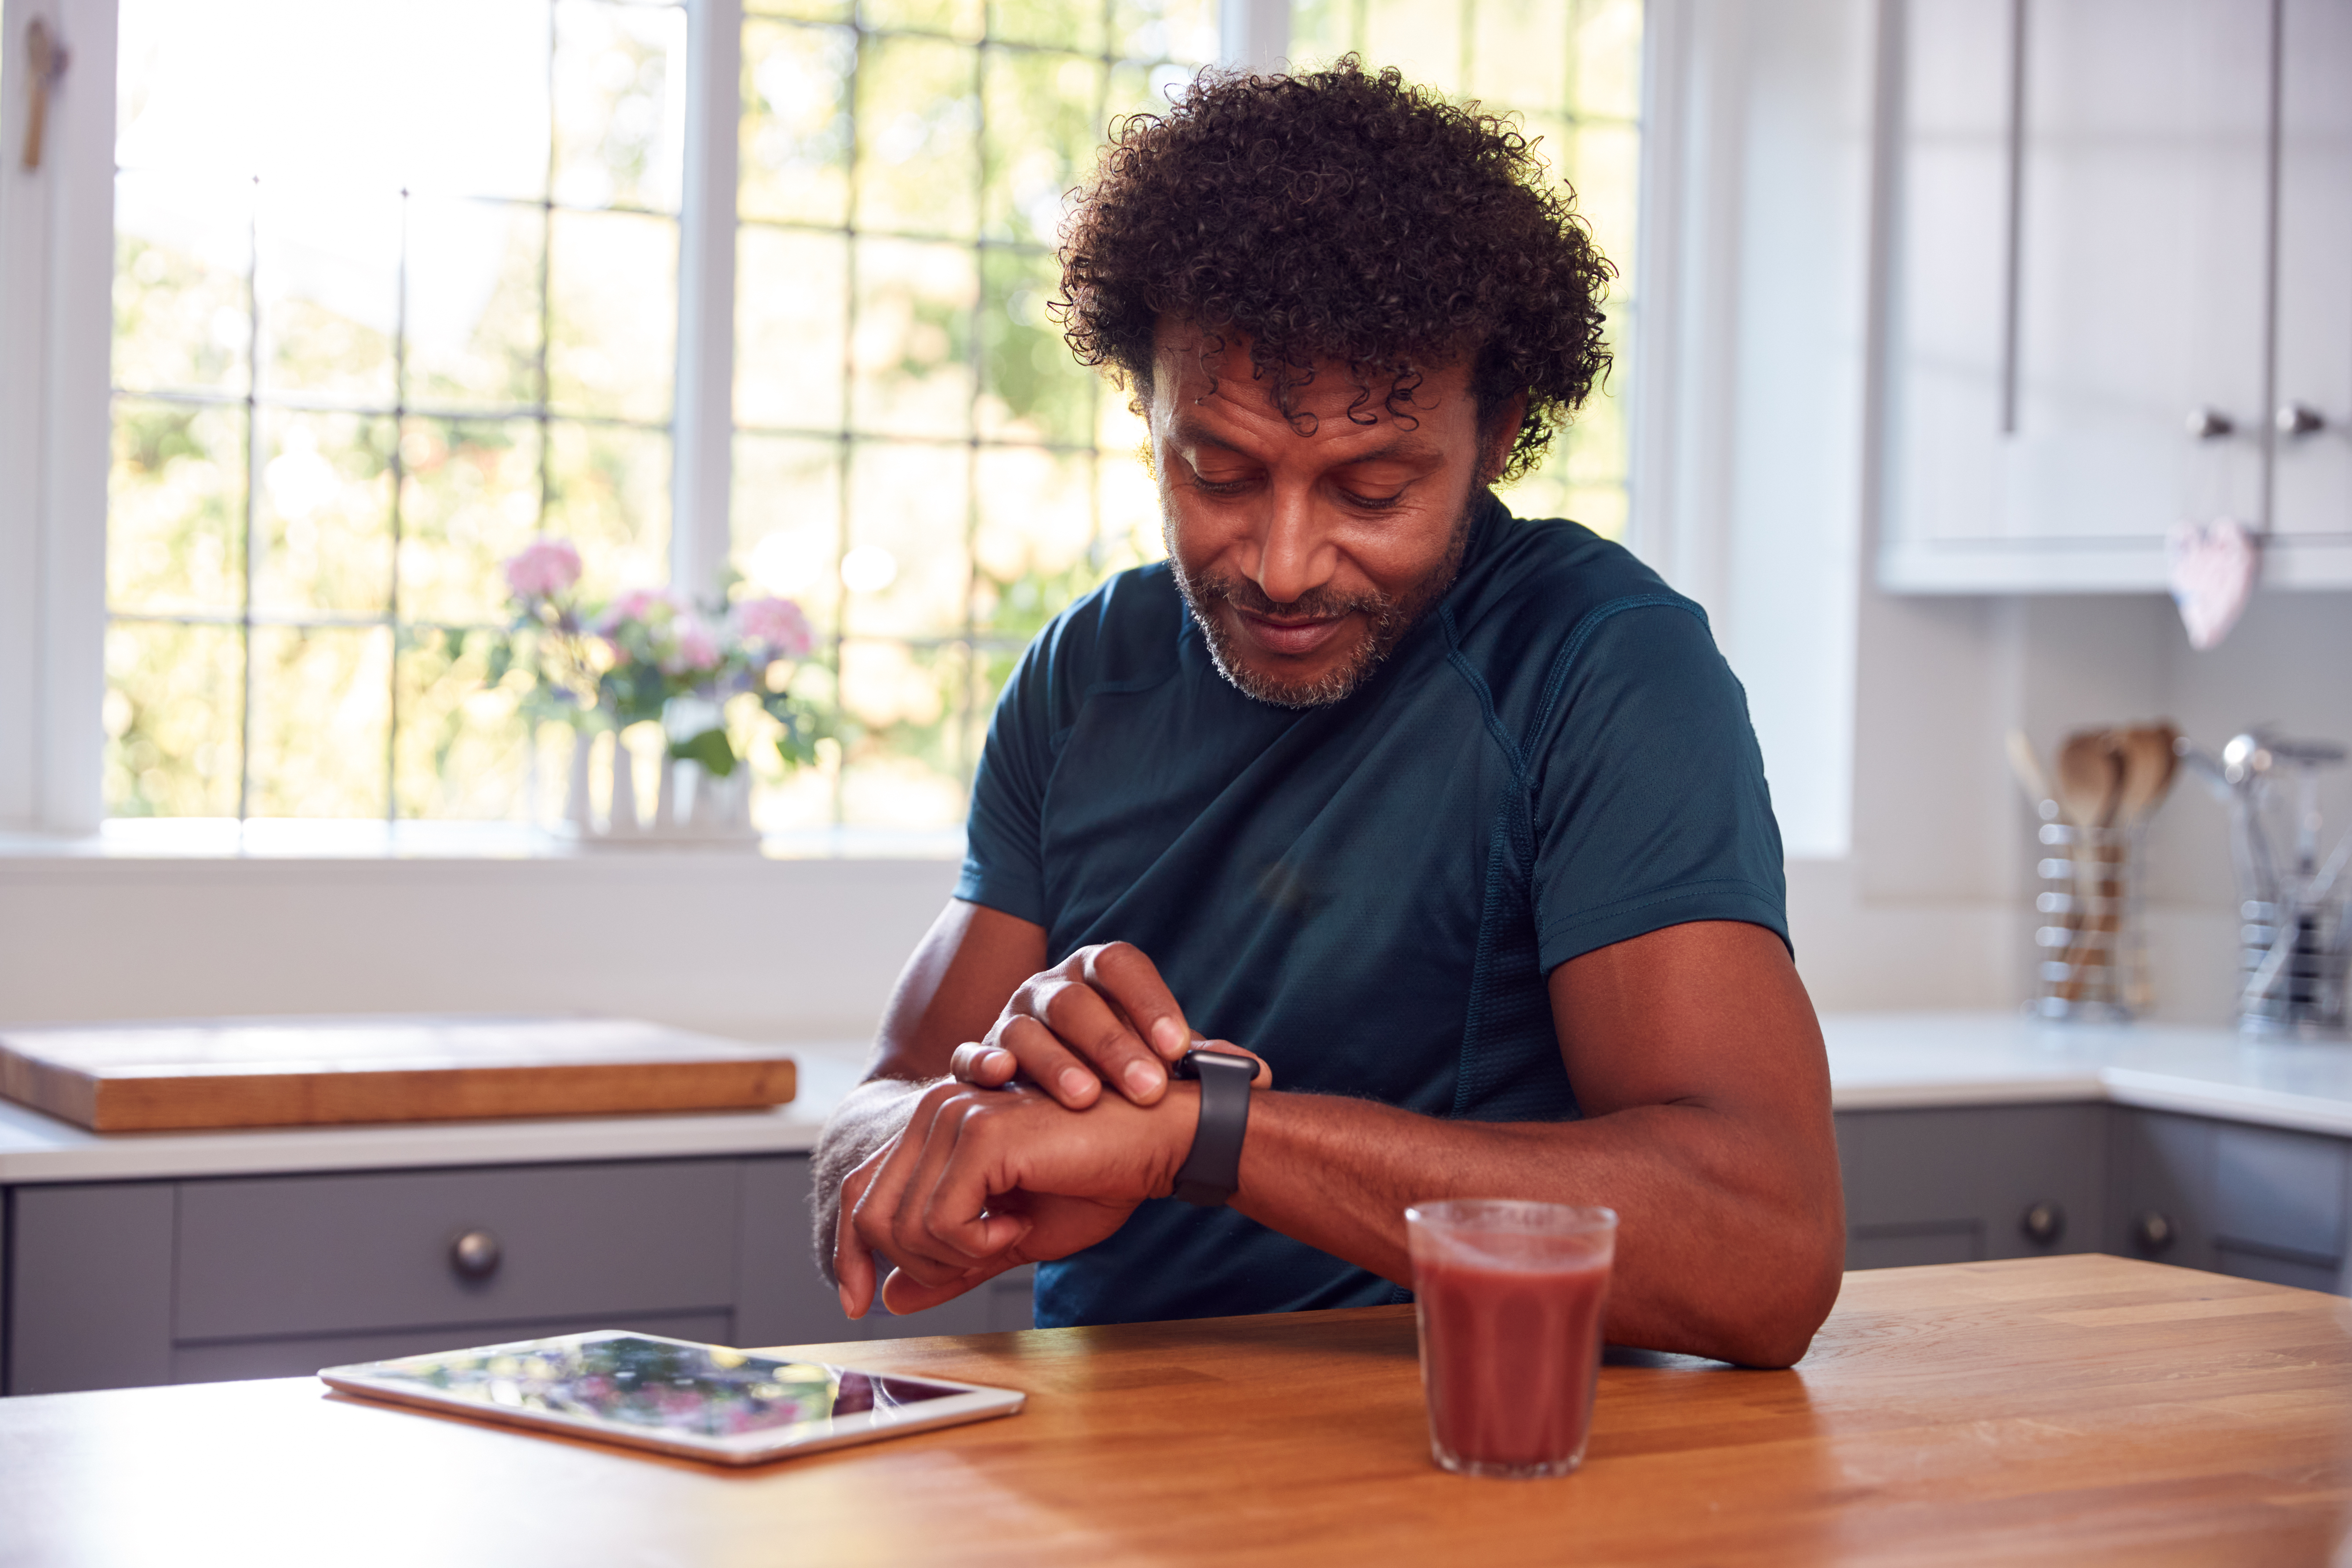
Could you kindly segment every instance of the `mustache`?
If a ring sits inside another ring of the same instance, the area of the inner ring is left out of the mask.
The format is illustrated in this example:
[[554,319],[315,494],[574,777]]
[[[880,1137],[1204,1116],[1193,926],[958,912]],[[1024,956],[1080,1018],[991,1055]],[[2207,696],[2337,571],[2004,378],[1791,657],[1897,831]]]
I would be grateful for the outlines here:
[[1379,594],[1344,594],[1324,587],[1312,588],[1292,602],[1275,602],[1256,584],[1235,574],[1220,573],[1196,579],[1192,586],[1204,598],[1221,599],[1245,612],[1279,618],[1333,618],[1360,611],[1379,621],[1392,613],[1396,603],[1391,596]]

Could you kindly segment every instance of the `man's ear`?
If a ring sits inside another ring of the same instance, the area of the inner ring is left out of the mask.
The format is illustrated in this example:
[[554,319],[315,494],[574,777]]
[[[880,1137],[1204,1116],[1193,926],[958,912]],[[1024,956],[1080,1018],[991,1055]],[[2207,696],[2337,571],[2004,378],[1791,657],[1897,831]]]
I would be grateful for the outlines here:
[[1523,389],[1505,401],[1496,411],[1493,420],[1481,434],[1481,467],[1478,482],[1482,486],[1491,486],[1500,478],[1524,424],[1528,407],[1528,394]]

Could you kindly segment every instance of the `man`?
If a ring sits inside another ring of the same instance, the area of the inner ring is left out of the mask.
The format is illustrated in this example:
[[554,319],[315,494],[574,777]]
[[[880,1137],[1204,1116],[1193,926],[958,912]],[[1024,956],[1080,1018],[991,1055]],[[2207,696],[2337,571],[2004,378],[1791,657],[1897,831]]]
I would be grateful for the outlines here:
[[[1065,325],[1081,358],[1114,372],[1148,418],[1170,560],[1113,579],[1043,633],[1003,692],[977,775],[962,881],[900,978],[868,1078],[828,1122],[816,1159],[818,1239],[848,1312],[921,1310],[1033,1259],[1045,1325],[1409,1300],[1402,1208],[1417,1200],[1509,1196],[1614,1206],[1622,1226],[1607,1330],[1612,1341],[1780,1366],[1801,1356],[1837,1292],[1843,1213],[1819,1030],[1786,948],[1780,846],[1743,699],[1697,612],[1619,548],[1572,524],[1513,519],[1488,487],[1529,467],[1606,365],[1599,300],[1609,271],[1516,131],[1348,62],[1300,78],[1204,77],[1168,114],[1125,122],[1065,236]],[[1247,1091],[1187,1055],[1202,1036],[1257,1058]]]

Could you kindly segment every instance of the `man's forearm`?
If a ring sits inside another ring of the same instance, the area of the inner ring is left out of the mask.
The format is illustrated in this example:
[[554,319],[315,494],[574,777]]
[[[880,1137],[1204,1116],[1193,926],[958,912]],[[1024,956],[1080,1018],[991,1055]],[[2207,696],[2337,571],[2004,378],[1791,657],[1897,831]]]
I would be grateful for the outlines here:
[[1405,1284],[1412,1278],[1402,1211],[1412,1202],[1504,1196],[1612,1206],[1622,1217],[1607,1331],[1611,1341],[1772,1366],[1800,1356],[1836,1296],[1843,1233],[1832,1163],[1827,1193],[1822,1192],[1811,1152],[1697,1103],[1642,1106],[1578,1122],[1491,1124],[1440,1121],[1365,1100],[1277,1092],[1259,1095],[1252,1111],[1234,1207],[1272,1228]]
[[916,1081],[885,1078],[863,1082],[845,1097],[826,1121],[811,1159],[813,1244],[819,1266],[829,1283],[835,1283],[834,1255],[844,1182],[851,1173],[903,1130],[924,1089],[936,1079]]

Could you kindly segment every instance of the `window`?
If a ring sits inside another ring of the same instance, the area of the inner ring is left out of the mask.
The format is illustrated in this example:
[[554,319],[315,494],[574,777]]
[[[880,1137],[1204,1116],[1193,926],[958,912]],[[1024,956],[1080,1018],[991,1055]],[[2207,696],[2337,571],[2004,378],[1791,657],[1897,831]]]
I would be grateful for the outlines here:
[[[106,807],[112,815],[522,819],[551,816],[567,736],[531,734],[509,694],[483,687],[485,644],[502,616],[498,562],[541,531],[573,539],[599,591],[665,580],[677,558],[674,468],[711,435],[676,388],[678,364],[717,352],[733,365],[724,554],[751,584],[801,599],[830,643],[823,683],[846,723],[820,765],[762,789],[764,826],[954,826],[993,696],[1037,626],[1108,573],[1159,554],[1157,510],[1123,397],[1072,362],[1045,310],[1063,193],[1083,178],[1111,116],[1152,105],[1215,53],[1216,0],[750,0],[714,58],[741,86],[731,205],[693,202],[688,4],[614,0],[122,0],[116,154],[113,445],[107,550]],[[1518,112],[1567,178],[1622,276],[1612,310],[1619,371],[1513,506],[1622,531],[1640,0],[1295,0],[1291,55],[1308,63],[1353,48],[1442,89]],[[733,310],[681,310],[680,253],[732,235]]]

